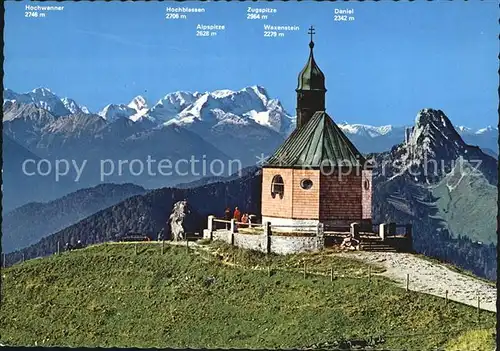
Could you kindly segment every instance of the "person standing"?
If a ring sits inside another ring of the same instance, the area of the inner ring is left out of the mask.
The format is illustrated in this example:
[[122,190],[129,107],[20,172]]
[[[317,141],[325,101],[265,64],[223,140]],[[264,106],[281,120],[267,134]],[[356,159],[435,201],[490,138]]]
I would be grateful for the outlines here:
[[[228,206],[225,211],[224,218],[224,220],[229,221],[230,221],[232,217],[231,216],[231,210]],[[226,228],[228,231],[229,227],[229,225],[227,222],[226,224]]]
[[241,213],[238,208],[239,207],[235,207],[235,212],[234,210],[233,218],[237,221],[235,222],[240,222],[241,220]]

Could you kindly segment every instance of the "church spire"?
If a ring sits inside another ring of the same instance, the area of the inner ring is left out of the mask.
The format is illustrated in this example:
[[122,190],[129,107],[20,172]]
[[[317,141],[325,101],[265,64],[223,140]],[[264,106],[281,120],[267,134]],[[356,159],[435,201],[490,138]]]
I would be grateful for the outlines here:
[[297,128],[307,123],[312,116],[317,111],[325,111],[325,95],[326,91],[325,84],[325,76],[318,66],[314,59],[313,51],[314,45],[313,36],[315,33],[314,27],[310,26],[308,33],[311,39],[309,44],[310,52],[308,61],[298,76],[298,85],[296,90],[297,94]]

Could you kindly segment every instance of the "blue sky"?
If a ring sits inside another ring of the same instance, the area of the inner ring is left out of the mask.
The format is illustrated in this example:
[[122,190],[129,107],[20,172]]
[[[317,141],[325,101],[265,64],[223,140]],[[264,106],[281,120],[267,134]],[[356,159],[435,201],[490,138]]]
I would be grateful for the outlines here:
[[[25,18],[25,6],[28,2],[5,3],[5,38],[4,86],[18,92],[25,92],[40,86],[47,87],[60,96],[68,96],[96,111],[110,103],[128,103],[135,95],[144,95],[151,105],[167,93],[178,90],[205,91],[220,89],[237,89],[256,84],[264,86],[272,97],[280,99],[290,114],[295,115],[295,91],[298,73],[306,62],[309,52],[307,29],[311,24],[316,27],[315,58],[326,77],[327,93],[327,110],[334,120],[376,125],[389,124],[412,124],[419,109],[429,107],[443,110],[455,124],[477,128],[497,124],[498,89],[498,6],[496,1],[472,2],[455,1],[427,2],[286,2],[193,2],[184,3],[98,2],[74,2],[52,3],[65,6],[63,11],[46,12],[46,18]],[[186,20],[165,20],[166,6],[206,7],[206,13],[188,14]],[[283,38],[264,38],[264,23],[275,25],[298,25],[302,30],[295,32],[286,32]],[[278,10],[266,21],[245,19],[248,6],[256,8],[270,7]],[[195,37],[196,24],[219,24],[227,27],[215,37]],[[335,23],[333,11],[337,9],[354,9],[355,21]]]

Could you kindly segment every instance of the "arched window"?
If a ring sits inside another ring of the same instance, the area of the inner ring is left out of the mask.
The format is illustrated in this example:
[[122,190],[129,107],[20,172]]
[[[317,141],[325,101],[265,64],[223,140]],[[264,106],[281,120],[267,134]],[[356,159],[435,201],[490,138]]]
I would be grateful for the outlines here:
[[368,180],[364,180],[364,188],[365,190],[369,190],[370,189],[370,185]]
[[279,175],[275,175],[272,180],[271,187],[271,194],[274,199],[278,194],[281,197],[279,198],[283,198],[284,192],[284,183],[283,178]]

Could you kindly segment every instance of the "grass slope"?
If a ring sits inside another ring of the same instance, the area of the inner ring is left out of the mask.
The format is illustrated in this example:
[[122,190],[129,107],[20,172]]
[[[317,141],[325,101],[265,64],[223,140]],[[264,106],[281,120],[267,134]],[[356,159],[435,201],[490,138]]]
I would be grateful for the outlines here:
[[462,334],[457,338],[449,342],[446,346],[445,351],[471,351],[492,350],[496,350],[495,345],[495,327],[490,329],[476,330],[472,330]]
[[432,190],[433,195],[438,199],[436,205],[439,211],[439,216],[448,223],[451,232],[457,235],[467,236],[474,241],[479,241],[485,244],[493,243],[497,243],[496,223],[494,219],[496,217],[498,192],[496,187],[488,183],[487,179],[478,171],[473,168],[469,163],[462,161],[436,186]]
[[[478,330],[486,351],[491,340],[480,331],[495,326],[495,314],[482,311],[479,325],[475,308],[451,302],[446,307],[443,299],[400,289],[387,279],[373,276],[368,280],[368,266],[359,262],[323,253],[282,256],[268,255],[236,249],[219,244],[187,251],[185,247],[166,246],[162,256],[160,244],[138,244],[137,256],[133,244],[104,244],[61,255],[32,260],[3,270],[2,303],[0,314],[0,343],[10,345],[154,347],[192,347],[299,348],[313,345],[326,346],[342,340],[368,340],[372,337],[382,337],[385,341],[376,348],[417,350],[430,349],[437,346],[456,345],[464,334],[467,341]],[[330,281],[330,267],[334,267],[334,280]],[[303,269],[304,261],[309,272],[304,278]],[[376,274],[377,267],[370,270]]]

